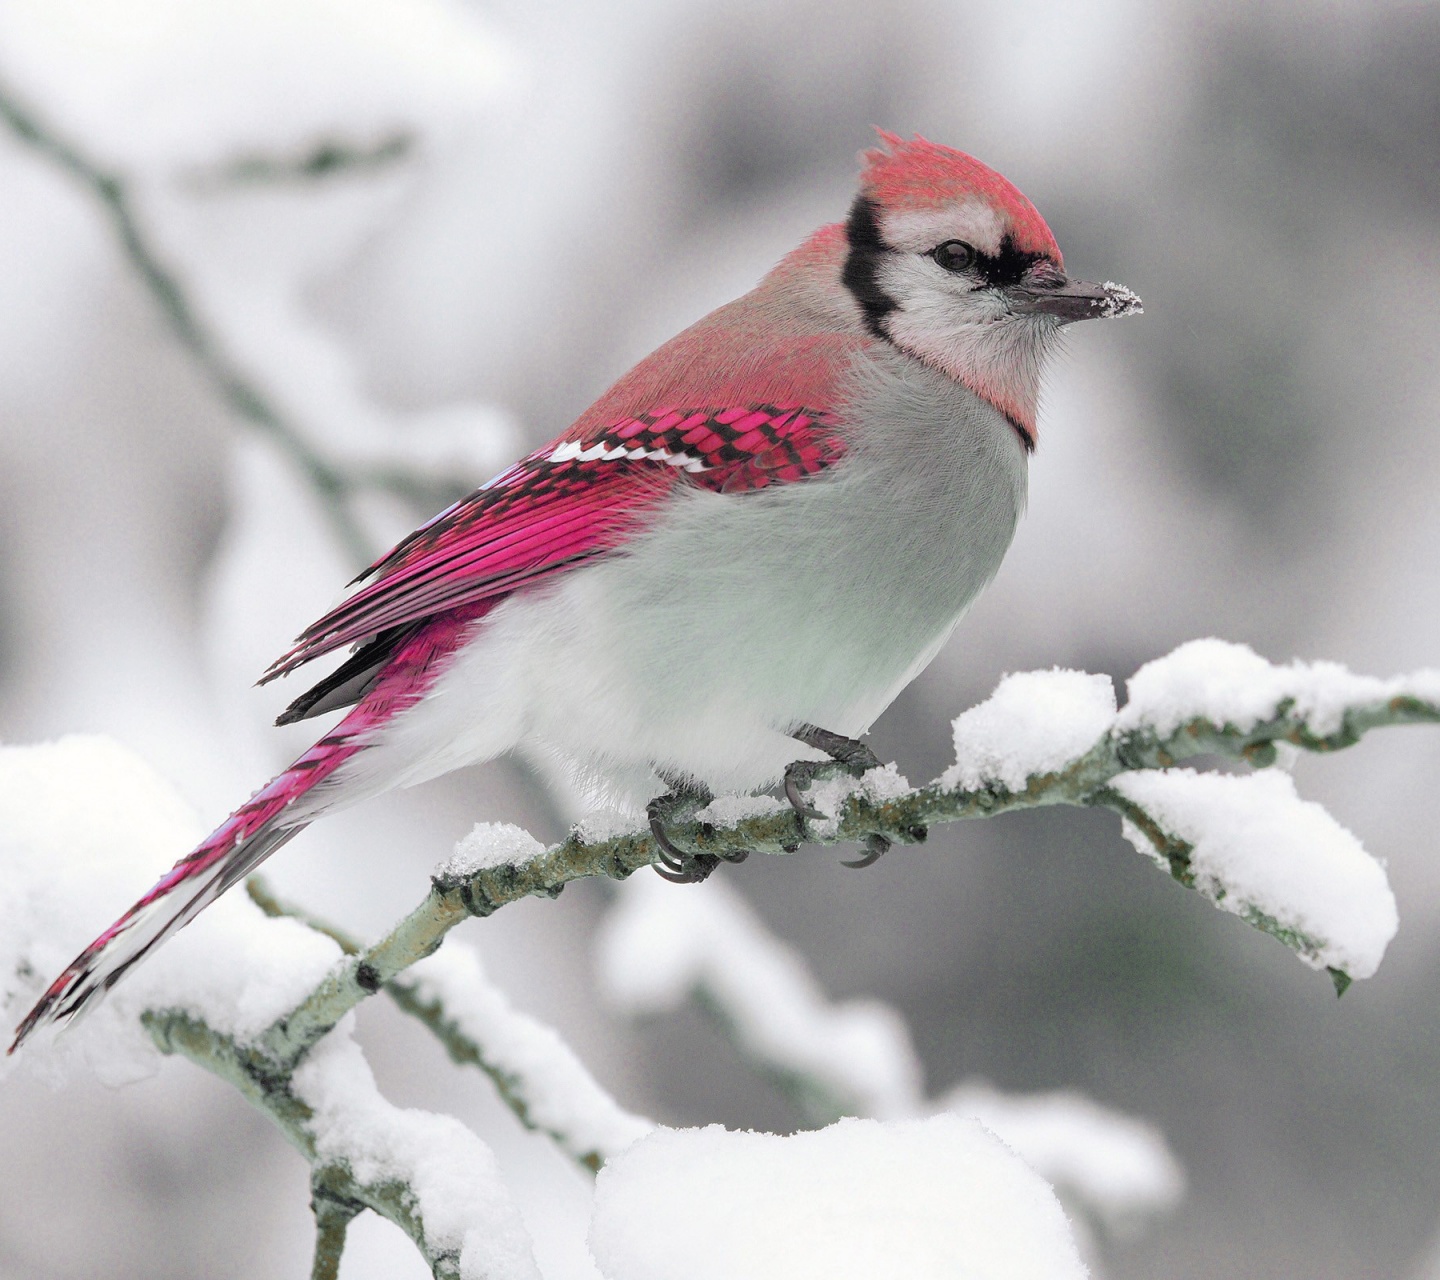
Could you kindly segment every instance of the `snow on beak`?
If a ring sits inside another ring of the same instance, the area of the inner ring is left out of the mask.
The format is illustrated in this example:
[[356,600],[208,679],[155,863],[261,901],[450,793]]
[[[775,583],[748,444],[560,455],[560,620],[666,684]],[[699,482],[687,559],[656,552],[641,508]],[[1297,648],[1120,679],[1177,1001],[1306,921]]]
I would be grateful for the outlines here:
[[1061,276],[1053,282],[1030,281],[1009,287],[1005,291],[1012,309],[1016,314],[1052,316],[1063,324],[1093,318],[1114,318],[1143,312],[1142,300],[1130,289],[1114,282],[1096,283],[1072,280]]

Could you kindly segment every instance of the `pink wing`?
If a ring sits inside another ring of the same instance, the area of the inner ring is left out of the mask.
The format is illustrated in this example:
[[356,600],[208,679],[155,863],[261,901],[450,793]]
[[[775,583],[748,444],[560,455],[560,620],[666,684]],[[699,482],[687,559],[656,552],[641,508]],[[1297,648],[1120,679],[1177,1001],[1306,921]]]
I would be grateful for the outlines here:
[[720,409],[660,409],[587,432],[577,429],[533,453],[420,528],[358,578],[374,580],[308,628],[262,678],[269,681],[322,654],[448,610],[494,598],[621,545],[678,486],[686,484],[736,494],[805,479],[840,459],[845,446],[825,413],[793,405],[764,404]]

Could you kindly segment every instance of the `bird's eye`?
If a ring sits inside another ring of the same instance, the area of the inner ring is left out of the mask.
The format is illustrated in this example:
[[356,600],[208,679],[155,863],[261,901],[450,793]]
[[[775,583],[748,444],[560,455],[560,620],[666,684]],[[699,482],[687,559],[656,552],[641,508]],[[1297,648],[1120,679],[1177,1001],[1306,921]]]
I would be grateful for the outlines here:
[[949,272],[956,273],[963,272],[973,265],[977,255],[975,249],[967,243],[959,240],[949,240],[938,246],[930,255],[938,265]]

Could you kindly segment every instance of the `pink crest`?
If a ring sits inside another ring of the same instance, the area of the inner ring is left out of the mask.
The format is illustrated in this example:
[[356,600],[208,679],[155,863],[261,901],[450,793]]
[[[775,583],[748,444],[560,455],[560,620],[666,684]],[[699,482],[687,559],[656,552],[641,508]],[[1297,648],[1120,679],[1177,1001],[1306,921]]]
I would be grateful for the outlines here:
[[862,190],[888,209],[932,209],[978,197],[990,203],[1003,217],[1019,250],[1043,254],[1061,264],[1062,257],[1050,229],[1032,203],[1007,179],[967,153],[929,141],[918,135],[909,141],[882,129],[876,129],[883,145],[863,152]]

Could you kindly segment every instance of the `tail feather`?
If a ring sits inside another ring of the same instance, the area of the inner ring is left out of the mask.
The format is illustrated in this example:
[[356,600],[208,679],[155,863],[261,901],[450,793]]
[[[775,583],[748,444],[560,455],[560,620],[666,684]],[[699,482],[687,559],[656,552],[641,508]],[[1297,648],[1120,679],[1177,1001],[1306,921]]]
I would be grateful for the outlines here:
[[77,956],[20,1023],[8,1052],[13,1053],[35,1030],[49,1023],[81,1016],[98,1002],[127,972],[302,829],[326,805],[296,803],[364,746],[331,734],[272,781],[159,880],[155,886]]
[[357,706],[330,732],[240,808],[77,957],[56,980],[19,1025],[9,1050],[12,1054],[38,1027],[82,1014],[95,1005],[120,978],[323,811],[377,790],[374,779],[349,788],[334,776],[345,763],[367,748],[378,728],[416,703],[474,624],[495,605],[494,600],[439,616],[402,636]]

